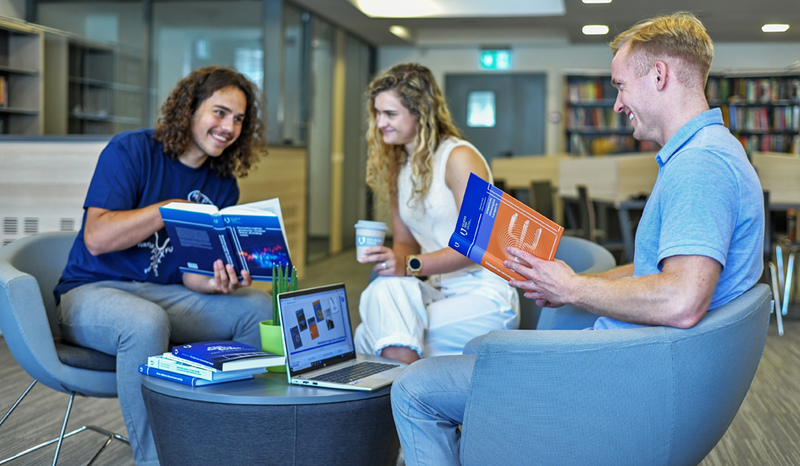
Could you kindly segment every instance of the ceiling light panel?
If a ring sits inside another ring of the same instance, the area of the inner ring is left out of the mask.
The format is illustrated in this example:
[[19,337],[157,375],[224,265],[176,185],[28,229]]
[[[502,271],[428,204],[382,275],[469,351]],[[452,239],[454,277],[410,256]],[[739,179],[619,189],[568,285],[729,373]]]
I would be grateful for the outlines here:
[[585,4],[600,4],[611,3],[612,0],[583,0],[581,1]]
[[366,15],[370,17],[399,18],[423,18],[427,17],[452,18],[485,17],[530,16],[563,16],[565,12],[564,0],[505,0],[501,2],[491,2],[484,0],[405,0],[401,2],[394,0],[348,0]]
[[771,33],[772,32],[784,32],[788,30],[790,25],[786,24],[764,24],[766,25],[762,26],[762,31],[765,32]]
[[604,25],[585,25],[582,29],[583,35],[604,35],[608,34],[609,30],[608,26]]

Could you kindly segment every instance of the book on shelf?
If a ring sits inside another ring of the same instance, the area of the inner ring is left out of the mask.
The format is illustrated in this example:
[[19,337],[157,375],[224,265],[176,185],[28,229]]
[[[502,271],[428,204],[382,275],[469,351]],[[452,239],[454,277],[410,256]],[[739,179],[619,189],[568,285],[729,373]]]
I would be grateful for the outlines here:
[[233,341],[208,341],[175,346],[171,353],[177,357],[225,372],[230,371],[279,366],[285,364],[285,357],[259,348]]
[[258,368],[233,371],[220,371],[213,368],[207,367],[197,364],[192,364],[188,361],[176,357],[170,353],[148,357],[147,366],[150,367],[174,373],[207,380],[215,380],[219,381],[266,372],[266,368]]
[[564,230],[561,226],[545,217],[526,205],[472,173],[467,184],[455,230],[450,239],[448,246],[506,280],[516,279],[521,280],[528,279],[503,266],[504,260],[517,260],[506,251],[509,246],[516,247],[544,260],[553,260]]
[[145,365],[139,365],[139,372],[146,375],[163,379],[195,387],[196,387],[234,381],[250,379],[253,378],[253,375],[244,375],[221,380],[208,380],[163,370]]
[[8,101],[7,80],[5,76],[0,76],[0,107],[4,108],[8,107]]
[[252,203],[232,206],[219,210],[216,206],[205,204],[173,202],[159,208],[172,245],[182,271],[214,276],[213,263],[219,259],[233,266],[240,277],[242,270],[248,270],[253,280],[272,281],[272,266],[292,266],[279,200],[276,198]]

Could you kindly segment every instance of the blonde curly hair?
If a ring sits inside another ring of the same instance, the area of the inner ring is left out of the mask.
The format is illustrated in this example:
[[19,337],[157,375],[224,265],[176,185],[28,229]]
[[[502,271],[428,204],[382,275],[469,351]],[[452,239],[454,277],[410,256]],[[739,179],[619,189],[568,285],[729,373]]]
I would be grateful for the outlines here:
[[[412,196],[407,201],[410,205],[423,199],[429,190],[432,177],[432,157],[441,141],[451,136],[461,138],[460,134],[454,125],[443,95],[430,70],[422,65],[412,63],[396,65],[372,81],[369,87],[368,94],[369,127],[366,135],[368,145],[367,184],[375,192],[379,193],[382,199],[387,202],[397,195],[397,180],[400,169],[410,159],[412,171]],[[379,93],[391,91],[411,114],[418,117],[416,125],[413,154],[407,154],[404,145],[388,145],[384,143],[382,133],[378,127],[375,106],[375,99]]]

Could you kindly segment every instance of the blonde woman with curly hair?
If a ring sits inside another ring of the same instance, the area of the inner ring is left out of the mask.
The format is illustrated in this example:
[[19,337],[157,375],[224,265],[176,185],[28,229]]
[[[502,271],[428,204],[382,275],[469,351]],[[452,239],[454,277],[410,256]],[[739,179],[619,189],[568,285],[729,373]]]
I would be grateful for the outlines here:
[[373,270],[379,275],[361,295],[360,312],[362,323],[356,330],[357,352],[380,355],[408,363],[427,356],[458,354],[470,339],[496,329],[509,329],[518,327],[518,300],[516,292],[503,280],[448,247],[448,241],[454,229],[469,175],[473,173],[491,182],[492,177],[487,163],[475,147],[462,139],[454,125],[442,94],[430,70],[418,64],[402,64],[393,67],[372,81],[368,92],[369,128],[367,135],[369,151],[367,184],[391,204],[393,239],[393,247],[376,246],[369,248],[363,262],[376,262]]
[[100,156],[85,201],[83,223],[55,292],[62,334],[66,341],[115,356],[118,395],[136,466],[159,464],[141,393],[141,377],[137,369],[148,357],[168,351],[169,344],[211,340],[233,340],[260,347],[259,322],[272,317],[271,299],[266,293],[248,288],[252,277],[244,270],[240,280],[231,265],[216,260],[213,277],[181,272],[157,207],[174,201],[213,204],[220,208],[236,204],[240,195],[235,175],[244,176],[265,148],[255,86],[240,73],[227,68],[212,66],[193,71],[177,85],[161,110],[163,114],[155,131],[147,129],[124,132],[113,137]]

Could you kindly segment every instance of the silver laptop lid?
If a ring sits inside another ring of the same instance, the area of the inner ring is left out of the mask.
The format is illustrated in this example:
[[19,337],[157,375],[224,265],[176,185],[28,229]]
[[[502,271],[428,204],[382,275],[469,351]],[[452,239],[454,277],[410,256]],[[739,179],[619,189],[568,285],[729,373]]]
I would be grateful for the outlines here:
[[344,283],[282,293],[278,295],[278,306],[281,318],[285,355],[290,378],[308,372],[346,361],[356,359],[355,349]]

